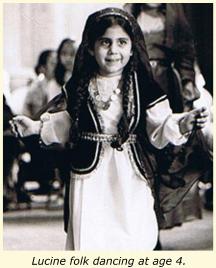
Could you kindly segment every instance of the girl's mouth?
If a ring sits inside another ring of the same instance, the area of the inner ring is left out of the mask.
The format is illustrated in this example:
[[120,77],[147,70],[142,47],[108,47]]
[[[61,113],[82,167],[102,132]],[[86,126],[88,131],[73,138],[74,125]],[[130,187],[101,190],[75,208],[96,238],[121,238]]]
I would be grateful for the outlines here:
[[106,62],[111,63],[115,63],[120,61],[122,59],[116,59],[109,58],[105,59]]

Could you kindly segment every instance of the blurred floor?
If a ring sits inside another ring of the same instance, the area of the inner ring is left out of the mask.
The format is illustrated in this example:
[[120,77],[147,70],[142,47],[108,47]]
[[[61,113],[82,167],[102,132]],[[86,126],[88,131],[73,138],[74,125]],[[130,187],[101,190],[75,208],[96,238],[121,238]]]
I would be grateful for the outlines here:
[[63,229],[63,208],[59,209],[55,209],[49,210],[41,208],[36,209],[22,210],[15,211],[11,211],[4,213],[3,222],[3,246],[4,250],[63,250],[65,246],[65,242],[66,236]]
[[[38,207],[27,210],[24,209],[16,211],[11,211],[4,213],[3,217],[4,221],[4,232],[3,234],[4,250],[64,250],[66,235],[63,230],[63,207],[48,209]],[[184,223],[181,227],[176,227],[170,230],[162,230],[160,238],[164,250],[212,250],[213,244],[213,213],[205,210],[203,212],[203,218]]]
[[171,229],[161,231],[160,239],[162,244],[163,250],[213,250],[213,212],[203,209],[203,215],[202,219],[198,219],[186,222],[182,226]]

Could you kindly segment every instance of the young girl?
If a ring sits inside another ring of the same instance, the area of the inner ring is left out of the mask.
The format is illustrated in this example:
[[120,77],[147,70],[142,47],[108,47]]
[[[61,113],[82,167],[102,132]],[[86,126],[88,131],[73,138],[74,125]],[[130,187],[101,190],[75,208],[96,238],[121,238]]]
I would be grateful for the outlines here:
[[[25,136],[31,133],[39,134],[44,146],[50,147],[54,144],[64,142],[65,154],[70,163],[71,175],[70,184],[66,186],[66,206],[69,206],[69,214],[65,213],[67,236],[66,249],[71,250],[154,250],[158,235],[158,225],[161,221],[162,216],[159,201],[159,185],[151,169],[152,164],[148,155],[150,142],[158,148],[162,148],[170,142],[177,145],[184,143],[187,139],[194,127],[204,127],[207,115],[204,109],[198,109],[182,114],[172,114],[167,97],[153,80],[151,70],[146,51],[142,33],[134,18],[122,10],[114,8],[109,8],[94,13],[88,18],[84,31],[81,44],[76,55],[74,70],[71,79],[63,88],[63,93],[60,101],[56,99],[42,116],[40,121],[34,121],[21,115],[13,119],[13,127],[20,136]],[[63,98],[67,104],[67,111],[52,112],[56,110],[55,105],[61,106]],[[72,123],[63,129],[60,124]],[[69,136],[69,141],[64,141],[63,137]],[[70,193],[68,197],[68,188]]]

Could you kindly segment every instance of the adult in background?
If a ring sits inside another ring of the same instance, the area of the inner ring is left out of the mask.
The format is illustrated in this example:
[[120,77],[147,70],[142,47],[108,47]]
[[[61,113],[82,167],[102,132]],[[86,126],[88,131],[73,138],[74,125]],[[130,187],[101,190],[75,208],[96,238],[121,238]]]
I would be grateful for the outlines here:
[[187,21],[181,4],[174,4],[151,3],[147,4],[127,4],[124,6],[127,11],[135,16],[143,32],[148,53],[153,72],[154,78],[168,95],[171,106],[174,112],[180,112],[191,107],[193,101],[197,99],[200,95],[195,85],[194,60],[195,62],[195,51],[193,38],[190,27]]
[[6,99],[4,95],[3,96],[3,156],[4,160],[3,165],[3,210],[4,212],[8,210],[9,208],[10,203],[14,201],[15,200],[14,195],[13,183],[14,183],[12,175],[12,170],[14,162],[17,158],[21,149],[20,146],[19,140],[13,135],[10,129],[10,125],[9,122],[13,117],[14,116],[11,110],[6,101]]
[[[144,3],[146,4],[125,4],[124,7],[129,13],[133,14],[141,28],[145,39],[146,46],[150,61],[154,78],[159,84],[163,90],[167,93],[171,107],[174,112],[179,112],[188,111],[192,109],[196,100],[200,98],[200,92],[197,88],[195,82],[195,73],[194,66],[196,54],[193,37],[190,26],[186,18],[181,4]],[[186,146],[178,147],[170,145],[157,153],[158,164],[160,168],[160,172],[164,180],[172,180],[174,189],[176,186],[174,177],[182,177],[186,176],[187,172],[194,164],[189,163],[191,159],[195,162],[197,156],[196,153],[197,143],[202,144],[195,133]],[[191,191],[187,196],[187,201],[178,205],[176,209],[172,210],[166,214],[167,218],[167,227],[171,228],[172,226],[180,225],[186,220],[187,216],[194,218],[201,218],[201,204],[197,186],[194,186]],[[199,171],[195,171],[194,174],[197,172],[196,176],[200,176]],[[201,166],[208,161],[209,160],[201,162]],[[193,157],[190,153],[194,151]],[[203,151],[199,149],[199,154]]]

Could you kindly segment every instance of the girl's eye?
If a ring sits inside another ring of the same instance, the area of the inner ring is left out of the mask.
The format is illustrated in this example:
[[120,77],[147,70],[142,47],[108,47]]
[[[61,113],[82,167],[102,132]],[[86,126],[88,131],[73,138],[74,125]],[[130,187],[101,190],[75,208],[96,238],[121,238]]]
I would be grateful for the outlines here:
[[110,41],[107,39],[101,39],[100,42],[101,45],[105,47],[108,47],[110,45]]
[[126,39],[119,39],[119,41],[118,41],[120,46],[124,46],[128,43]]

